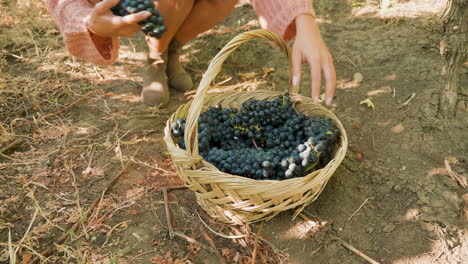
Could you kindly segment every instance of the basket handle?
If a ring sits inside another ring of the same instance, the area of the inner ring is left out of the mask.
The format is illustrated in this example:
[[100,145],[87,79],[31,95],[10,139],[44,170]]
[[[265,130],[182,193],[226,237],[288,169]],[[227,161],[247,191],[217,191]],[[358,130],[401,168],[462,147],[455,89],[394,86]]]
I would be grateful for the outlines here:
[[297,93],[298,89],[298,86],[292,86],[291,80],[292,70],[291,49],[283,39],[278,35],[272,32],[262,29],[258,29],[242,33],[233,38],[230,42],[226,44],[222,50],[213,58],[198,87],[195,97],[192,102],[189,109],[185,127],[184,139],[186,144],[186,148],[190,156],[195,157],[199,156],[198,143],[198,120],[206,95],[211,83],[220,71],[223,64],[230,54],[234,52],[240,45],[254,38],[262,38],[276,43],[286,54],[288,59],[290,72],[289,88],[293,93]]

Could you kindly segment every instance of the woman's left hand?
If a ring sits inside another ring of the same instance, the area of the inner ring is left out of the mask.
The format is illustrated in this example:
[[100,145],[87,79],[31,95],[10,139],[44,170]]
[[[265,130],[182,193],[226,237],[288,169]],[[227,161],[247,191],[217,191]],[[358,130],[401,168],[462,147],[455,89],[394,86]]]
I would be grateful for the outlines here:
[[298,85],[301,77],[301,67],[302,63],[307,62],[309,63],[311,72],[311,95],[313,100],[317,103],[320,94],[321,72],[323,72],[325,80],[325,102],[328,106],[331,104],[335,90],[336,82],[336,73],[333,63],[333,59],[328,49],[321,36],[318,25],[315,19],[312,15],[299,15],[296,19],[296,29],[297,27],[296,39],[294,43],[292,51],[293,85]]

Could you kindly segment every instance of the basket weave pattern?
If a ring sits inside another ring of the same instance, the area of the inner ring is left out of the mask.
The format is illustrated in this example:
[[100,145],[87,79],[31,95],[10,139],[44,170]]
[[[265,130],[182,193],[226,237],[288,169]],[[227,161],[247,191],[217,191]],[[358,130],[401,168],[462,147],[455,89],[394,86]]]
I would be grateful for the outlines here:
[[[233,51],[243,43],[253,38],[260,37],[274,42],[286,53],[291,69],[291,50],[279,36],[271,32],[263,30],[255,30],[239,34],[233,39],[218,53],[209,66],[200,83],[194,100],[179,107],[168,121],[165,130],[165,141],[178,173],[184,181],[189,189],[195,192],[199,204],[211,217],[230,224],[243,224],[270,219],[280,212],[296,208],[293,218],[297,216],[307,205],[316,200],[328,181],[343,159],[346,153],[348,141],[346,133],[341,123],[334,114],[323,107],[313,103],[311,99],[297,94],[297,87],[291,87],[291,99],[297,112],[311,117],[321,115],[331,118],[340,131],[340,136],[334,157],[326,167],[311,173],[304,177],[294,178],[281,181],[271,180],[257,180],[225,173],[203,159],[198,152],[198,118],[201,112],[219,103],[225,108],[240,108],[243,102],[254,98],[258,100],[268,100],[278,97],[282,92],[269,90],[243,91],[237,91],[214,95],[205,95],[211,83],[219,72],[224,61]],[[187,150],[181,149],[175,144],[174,139],[171,135],[171,125],[180,117],[187,119],[184,138]]]

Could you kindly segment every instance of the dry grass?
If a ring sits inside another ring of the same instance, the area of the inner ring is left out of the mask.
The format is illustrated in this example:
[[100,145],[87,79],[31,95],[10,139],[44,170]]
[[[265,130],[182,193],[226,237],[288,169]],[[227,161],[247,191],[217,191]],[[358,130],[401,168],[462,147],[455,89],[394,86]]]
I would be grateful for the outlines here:
[[[101,88],[124,81],[133,85],[141,81],[137,69],[142,66],[145,55],[131,39],[123,43],[118,64],[106,67],[100,67],[72,58],[66,50],[56,25],[48,13],[43,1],[22,0],[14,1],[0,1],[0,141],[0,149],[22,137],[22,143],[0,154],[0,262],[27,263],[33,259],[40,263],[124,263],[128,260],[148,258],[157,253],[154,248],[140,253],[141,244],[128,242],[140,236],[127,230],[140,218],[134,216],[140,211],[152,210],[149,199],[156,200],[161,183],[174,182],[175,171],[167,156],[157,149],[163,149],[161,141],[151,135],[160,132],[169,114],[167,110],[155,108],[134,110],[135,94],[106,92]],[[115,190],[103,196],[101,192],[109,177],[120,170],[126,161],[131,161],[135,179],[126,174]],[[78,223],[78,228],[64,241],[55,243],[69,228]],[[129,157],[137,146],[143,146],[144,153],[137,157]],[[91,95],[72,108],[66,109],[69,105],[91,91]],[[84,213],[98,197],[99,203],[88,216]],[[40,256],[50,245],[53,250],[46,257]],[[171,248],[178,243],[184,250],[186,242],[172,241]],[[181,211],[188,209],[179,204],[174,210]],[[31,125],[15,129],[29,121]],[[192,235],[190,225],[185,234]],[[137,119],[136,125],[127,125]],[[146,245],[151,247],[151,241],[145,241]],[[178,263],[190,263],[181,259]],[[123,101],[128,105],[123,110]],[[158,256],[151,259],[157,262]]]
[[[109,196],[102,197],[108,202],[109,209],[103,205],[99,212],[100,216],[93,214],[93,221],[85,224],[82,211],[87,209],[87,200],[93,196],[93,191],[82,187],[88,177],[97,182],[102,175],[103,166],[97,166],[96,160],[114,151],[124,137],[116,135],[122,131],[117,128],[107,135],[108,145],[99,148],[92,161],[89,153],[100,144],[98,129],[92,126],[78,126],[60,114],[47,119],[42,118],[64,108],[72,102],[88,92],[94,86],[122,76],[131,76],[126,68],[122,67],[118,70],[105,68],[99,70],[93,66],[73,59],[66,51],[56,25],[50,16],[43,1],[20,0],[18,1],[0,1],[0,87],[0,146],[4,146],[18,138],[25,138],[25,143],[1,154],[0,161],[0,231],[0,262],[25,263],[34,258],[43,263],[65,262],[90,263],[117,262],[124,253],[112,249],[104,252],[98,245],[88,242],[102,234],[123,232],[122,225],[107,227],[113,215],[131,207],[142,196],[134,196],[120,201]],[[54,237],[65,231],[64,224],[82,222],[83,228],[77,233],[71,234],[71,239],[56,245],[54,254],[47,258],[39,255],[48,243],[54,242]],[[118,157],[114,160],[110,159],[107,166],[119,165]],[[80,172],[90,166],[92,167],[85,179]],[[29,126],[18,129],[12,129],[27,122],[34,122]],[[123,147],[120,158],[125,158],[127,149]],[[111,76],[103,81],[102,74]]]
[[352,15],[356,17],[364,16],[365,17],[373,17],[385,19],[394,18],[415,18],[427,15],[441,15],[446,5],[447,1],[445,0],[351,0],[351,3],[354,7]]

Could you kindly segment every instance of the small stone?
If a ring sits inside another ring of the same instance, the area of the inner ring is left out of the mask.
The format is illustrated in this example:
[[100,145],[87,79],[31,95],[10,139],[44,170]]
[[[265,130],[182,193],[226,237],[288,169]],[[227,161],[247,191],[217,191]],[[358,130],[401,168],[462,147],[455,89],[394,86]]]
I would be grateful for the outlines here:
[[369,233],[373,233],[374,229],[373,227],[368,227],[367,229],[366,227],[366,232]]
[[462,199],[467,206],[468,204],[468,193],[466,193],[462,195]]
[[394,191],[399,192],[403,189],[402,188],[399,184],[396,184],[393,188]]
[[388,224],[384,226],[383,231],[383,232],[388,233],[394,230],[395,228],[396,227],[392,224]]
[[433,224],[421,221],[420,224],[421,228],[426,231],[431,232],[435,231],[434,230],[434,228]]
[[436,208],[441,208],[446,206],[446,203],[443,201],[439,200],[440,198],[438,199],[434,198],[433,200],[432,198],[428,204],[429,205]]
[[422,206],[424,207],[421,207],[421,212],[426,213],[424,214],[429,214],[433,213],[433,211],[430,207],[426,206]]
[[431,42],[425,39],[421,39],[417,41],[417,44],[422,46],[426,46],[432,43],[429,43]]
[[359,83],[363,81],[363,75],[360,73],[356,73],[353,75],[353,79],[354,81]]

